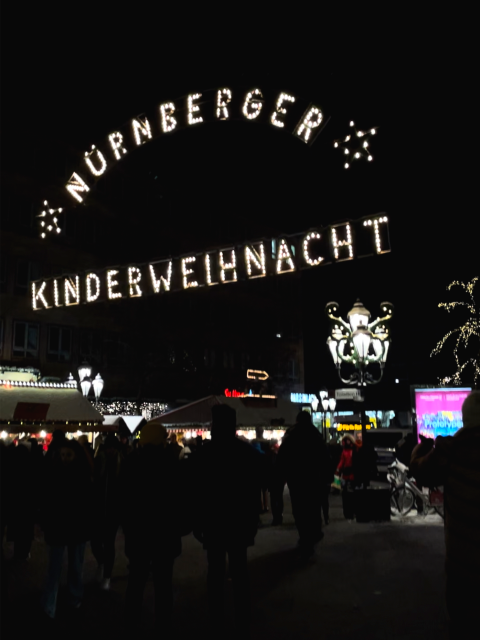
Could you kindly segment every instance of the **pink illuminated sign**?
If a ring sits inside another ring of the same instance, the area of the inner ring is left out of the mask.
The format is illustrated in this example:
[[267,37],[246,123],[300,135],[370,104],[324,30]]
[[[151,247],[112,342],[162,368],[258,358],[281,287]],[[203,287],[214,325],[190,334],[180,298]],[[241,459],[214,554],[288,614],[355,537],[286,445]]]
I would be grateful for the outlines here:
[[459,429],[463,427],[461,407],[464,401],[471,391],[471,388],[443,389],[415,389],[415,400],[417,420],[417,428],[418,434],[428,438],[435,438],[438,436],[450,436],[455,434]]

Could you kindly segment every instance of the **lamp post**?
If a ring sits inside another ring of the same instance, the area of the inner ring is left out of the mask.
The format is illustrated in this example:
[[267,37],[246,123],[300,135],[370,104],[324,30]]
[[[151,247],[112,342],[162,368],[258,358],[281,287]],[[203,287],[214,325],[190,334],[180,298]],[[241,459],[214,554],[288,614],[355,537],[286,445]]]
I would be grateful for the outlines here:
[[[78,374],[82,391],[84,397],[87,398],[92,388],[95,396],[95,406],[97,407],[102,392],[104,387],[104,381],[98,372],[93,381],[91,377],[92,373],[92,368],[85,360],[78,368]],[[70,372],[68,379],[70,381],[74,380],[72,375]]]
[[331,425],[331,427],[334,422],[334,413],[336,406],[336,402],[335,398],[330,398],[329,401],[329,408],[331,415],[331,422],[330,420]]
[[311,401],[312,413],[312,424],[313,422],[314,415],[317,411],[319,402],[318,398],[314,396]]
[[[323,435],[325,443],[326,441],[326,414],[328,410],[329,406],[329,402],[328,397],[324,397],[322,398],[323,416]],[[328,392],[327,395],[328,396]]]
[[[363,392],[366,386],[376,384],[381,381],[390,345],[389,322],[393,315],[393,305],[388,302],[382,302],[380,306],[383,315],[370,323],[370,313],[358,299],[347,315],[348,323],[337,314],[339,310],[339,304],[335,302],[329,302],[326,306],[326,312],[331,322],[331,335],[326,340],[340,379],[344,384],[357,386],[363,397]],[[354,370],[348,378],[344,378],[341,371],[343,363],[353,366]],[[361,415],[362,427],[362,441],[365,442],[366,426],[365,411],[362,403]],[[369,365],[375,363],[379,365],[379,375],[376,379],[367,369]]]

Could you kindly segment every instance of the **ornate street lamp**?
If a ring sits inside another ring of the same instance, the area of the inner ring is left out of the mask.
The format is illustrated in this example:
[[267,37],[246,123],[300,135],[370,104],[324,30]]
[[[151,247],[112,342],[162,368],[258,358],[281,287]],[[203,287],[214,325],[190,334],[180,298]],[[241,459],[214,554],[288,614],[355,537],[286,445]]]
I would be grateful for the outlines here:
[[98,405],[98,402],[104,386],[104,381],[100,375],[99,373],[98,373],[92,383],[96,401],[96,405]]
[[[348,322],[344,321],[338,314],[340,306],[335,302],[329,302],[326,306],[326,312],[331,321],[331,334],[326,341],[341,381],[348,385],[357,385],[360,390],[367,386],[379,383],[382,378],[391,340],[390,341],[389,322],[393,315],[393,305],[388,302],[382,302],[380,306],[383,315],[370,323],[370,313],[358,299],[347,315]],[[353,366],[354,370],[347,379],[342,376],[342,363]],[[378,363],[380,368],[379,375],[376,379],[367,369],[368,365]],[[362,405],[362,438],[364,441],[366,430],[365,413]]]
[[92,385],[92,381],[90,377],[91,376],[84,376],[80,383],[83,395],[86,398],[88,395]]
[[81,383],[84,378],[87,377],[91,377],[92,371],[92,367],[87,363],[89,362],[84,361],[78,368],[78,374],[80,382]]

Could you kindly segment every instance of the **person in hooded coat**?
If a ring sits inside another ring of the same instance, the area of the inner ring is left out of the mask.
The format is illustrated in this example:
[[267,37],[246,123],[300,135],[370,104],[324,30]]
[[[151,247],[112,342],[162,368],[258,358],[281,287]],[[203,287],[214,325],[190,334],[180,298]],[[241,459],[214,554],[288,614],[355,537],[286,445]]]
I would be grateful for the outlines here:
[[347,434],[342,439],[342,452],[336,470],[336,475],[340,477],[342,482],[342,502],[344,517],[351,522],[355,517],[355,496],[354,491],[357,480],[355,471],[359,468],[356,463],[357,445],[353,437]]
[[309,413],[301,410],[297,416],[295,425],[287,431],[280,446],[276,463],[276,473],[281,482],[286,482],[289,488],[293,513],[299,536],[299,548],[302,556],[307,558],[314,554],[314,545],[323,539],[321,507],[326,485],[331,475],[330,463],[325,443],[321,434],[313,424]]
[[472,637],[473,630],[478,627],[477,605],[480,600],[480,583],[478,579],[480,572],[480,391],[476,390],[468,395],[462,406],[463,427],[453,436],[444,437],[438,436],[434,443],[425,439],[415,447],[412,453],[410,468],[417,481],[424,486],[444,486],[446,558],[446,600],[450,623],[450,638],[454,639]]
[[141,447],[128,455],[122,468],[120,491],[122,499],[121,522],[125,537],[125,553],[130,563],[128,583],[126,593],[126,620],[129,633],[135,633],[139,630],[144,589],[149,575],[152,570],[155,592],[155,615],[157,631],[167,634],[171,628],[173,604],[173,591],[172,584],[174,560],[181,554],[181,531],[179,509],[182,489],[178,456],[167,444],[167,435],[165,427],[146,423],[141,431],[140,438]]
[[259,497],[262,484],[262,455],[248,443],[236,438],[236,412],[226,404],[212,407],[212,431],[211,442],[205,442],[197,455],[194,472],[197,501],[194,525],[194,534],[207,551],[208,567],[207,583],[211,624],[213,632],[222,632],[224,621],[224,585],[226,573],[226,557],[228,554],[229,572],[233,585],[236,623],[238,632],[248,634],[250,611],[250,597],[247,558],[247,547],[252,546],[257,532]]

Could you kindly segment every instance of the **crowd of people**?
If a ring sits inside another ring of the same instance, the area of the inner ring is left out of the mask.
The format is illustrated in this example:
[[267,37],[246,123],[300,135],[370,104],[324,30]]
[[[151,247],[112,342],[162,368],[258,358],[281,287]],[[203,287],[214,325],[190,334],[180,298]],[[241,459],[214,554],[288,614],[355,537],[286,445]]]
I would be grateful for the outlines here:
[[67,561],[67,588],[70,608],[75,609],[81,606],[83,590],[82,573],[87,542],[98,564],[96,578],[101,589],[109,590],[115,563],[115,544],[119,528],[123,531],[129,571],[125,611],[125,629],[138,630],[145,586],[151,571],[155,589],[155,618],[163,633],[168,632],[172,617],[172,581],[174,561],[182,553],[181,537],[192,532],[206,551],[208,566],[207,588],[212,629],[221,633],[224,623],[223,592],[226,567],[233,584],[237,628],[246,634],[249,626],[249,585],[246,548],[253,545],[262,513],[272,512],[272,526],[283,523],[283,494],[286,483],[290,489],[293,512],[299,535],[298,552],[300,562],[313,556],[315,546],[322,538],[322,506],[324,523],[328,525],[328,494],[335,466],[322,437],[306,412],[300,412],[295,426],[288,429],[281,444],[263,438],[263,429],[257,429],[253,441],[236,436],[236,413],[225,404],[212,408],[211,440],[197,438],[181,442],[175,433],[168,435],[164,426],[147,424],[131,445],[125,437],[109,434],[99,441],[95,453],[86,436],[73,440],[60,430],[55,431],[45,453],[34,438],[17,446],[1,446],[2,486],[1,516],[2,536],[13,542],[14,560],[28,560],[35,531],[42,530],[48,553],[48,563],[41,603],[45,622],[55,620],[59,586],[63,565]]
[[[298,413],[296,424],[287,430],[280,446],[265,440],[259,428],[253,441],[236,437],[236,413],[225,404],[212,407],[211,440],[195,439],[182,444],[161,425],[145,424],[135,445],[110,433],[94,452],[86,437],[73,440],[56,430],[45,454],[33,438],[24,446],[1,446],[1,530],[14,544],[14,560],[27,560],[36,527],[41,527],[49,554],[41,605],[45,622],[54,624],[60,578],[66,555],[68,563],[67,588],[70,608],[81,607],[83,591],[82,569],[88,541],[98,566],[97,577],[101,589],[109,589],[115,562],[115,541],[120,526],[123,530],[129,571],[125,608],[125,628],[130,634],[138,631],[145,585],[151,572],[155,590],[155,618],[160,632],[167,635],[172,622],[173,598],[172,582],[174,561],[182,553],[182,537],[191,533],[205,548],[208,562],[207,587],[212,632],[224,633],[224,584],[227,567],[233,586],[237,630],[248,637],[250,602],[247,549],[254,544],[261,514],[271,510],[273,526],[282,524],[284,487],[288,486],[297,530],[299,561],[309,560],[324,535],[323,526],[329,523],[328,495],[335,474],[341,478],[344,517],[351,521],[355,515],[354,489],[366,485],[373,471],[371,451],[347,435],[339,445],[327,446],[307,411]],[[447,602],[452,619],[465,618],[464,595],[458,595],[469,579],[469,567],[480,568],[478,545],[480,530],[480,392],[473,392],[464,404],[464,428],[453,438],[438,438],[434,448],[424,442],[415,448],[411,439],[401,445],[411,450],[414,474],[426,486],[445,485],[447,546]],[[2,611],[7,601],[6,581],[2,579]],[[2,566],[5,561],[2,545]]]

